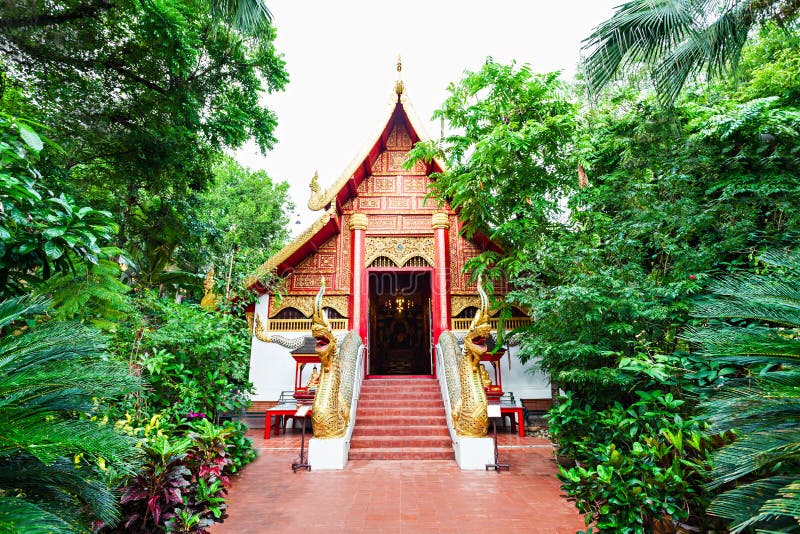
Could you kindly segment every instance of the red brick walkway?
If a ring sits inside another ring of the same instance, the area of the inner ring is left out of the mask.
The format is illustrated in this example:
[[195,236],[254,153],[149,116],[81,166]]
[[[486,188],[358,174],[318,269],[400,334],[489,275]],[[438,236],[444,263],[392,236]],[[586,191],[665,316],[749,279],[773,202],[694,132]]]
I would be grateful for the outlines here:
[[238,533],[299,533],[306,534],[340,532],[401,533],[527,533],[570,534],[584,528],[583,520],[571,503],[562,497],[549,442],[539,438],[523,438],[509,434],[500,435],[500,461],[511,464],[511,472],[461,471],[454,461],[380,461],[352,460],[344,471],[317,471],[292,473],[290,464],[297,457],[300,435],[289,430],[286,435],[265,440],[253,433],[256,448],[262,448],[261,456],[235,479],[229,494],[229,519],[212,529],[213,534]]

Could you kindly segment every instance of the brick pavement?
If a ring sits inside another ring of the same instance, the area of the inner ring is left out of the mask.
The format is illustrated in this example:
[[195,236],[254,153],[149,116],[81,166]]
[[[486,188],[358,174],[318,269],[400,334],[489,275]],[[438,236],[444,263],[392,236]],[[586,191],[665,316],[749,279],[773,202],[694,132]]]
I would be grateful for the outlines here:
[[418,462],[405,460],[385,461],[351,460],[344,471],[317,471],[292,473],[290,463],[296,459],[300,441],[299,431],[288,430],[287,434],[266,441],[253,430],[254,442],[261,455],[235,479],[229,494],[229,519],[211,529],[212,534],[247,533],[300,533],[307,534],[341,532],[354,533],[485,533],[570,534],[584,528],[582,517],[561,494],[549,442],[545,439],[519,436],[508,433],[500,434],[500,461],[511,464],[511,472],[461,471],[454,461],[432,460]]

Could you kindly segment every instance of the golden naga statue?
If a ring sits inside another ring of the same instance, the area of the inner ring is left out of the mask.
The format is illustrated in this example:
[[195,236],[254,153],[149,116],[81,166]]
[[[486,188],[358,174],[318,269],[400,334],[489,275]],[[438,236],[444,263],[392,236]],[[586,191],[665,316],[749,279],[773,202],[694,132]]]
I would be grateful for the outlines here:
[[459,376],[461,387],[461,394],[452,411],[453,422],[457,435],[464,437],[485,437],[488,430],[487,399],[480,370],[480,357],[487,352],[486,340],[490,332],[488,297],[482,287],[481,278],[479,275],[477,287],[481,300],[481,307],[472,322],[469,330],[464,339],[464,345],[459,366]]
[[321,366],[319,381],[313,405],[312,418],[312,424],[314,437],[323,439],[332,438],[339,438],[345,435],[349,421],[349,406],[341,400],[340,392],[341,372],[340,372],[338,347],[330,325],[322,310],[322,299],[325,289],[324,278],[321,287],[316,297],[312,322],[312,335],[316,341],[315,351],[320,358]]

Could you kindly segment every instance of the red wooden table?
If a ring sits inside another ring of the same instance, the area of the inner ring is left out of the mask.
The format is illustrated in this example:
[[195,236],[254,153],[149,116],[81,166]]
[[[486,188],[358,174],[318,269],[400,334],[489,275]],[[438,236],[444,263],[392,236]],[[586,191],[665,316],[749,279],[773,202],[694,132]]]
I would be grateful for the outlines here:
[[518,423],[519,431],[519,437],[525,437],[524,422],[524,408],[515,406],[505,406],[501,405],[500,409],[502,416],[507,414],[512,415],[512,432],[515,428],[515,422],[514,417],[516,417],[516,423]]
[[[266,410],[265,417],[265,422],[264,439],[270,439],[270,430],[272,426],[272,421],[273,417],[278,418],[275,422],[275,436],[279,435],[279,429],[283,426],[285,433],[285,418],[294,416],[300,407],[295,404],[283,404]],[[307,415],[312,414],[310,409]],[[280,424],[283,420],[283,425]]]

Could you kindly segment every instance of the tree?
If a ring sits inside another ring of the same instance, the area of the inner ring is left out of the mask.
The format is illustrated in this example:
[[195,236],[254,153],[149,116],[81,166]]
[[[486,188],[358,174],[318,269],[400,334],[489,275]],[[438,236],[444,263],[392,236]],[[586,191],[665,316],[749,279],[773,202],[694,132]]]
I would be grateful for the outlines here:
[[[146,278],[153,280],[170,260],[177,242],[192,239],[192,218],[196,216],[193,195],[203,190],[212,178],[211,168],[225,148],[235,148],[253,137],[264,151],[274,144],[275,115],[260,103],[263,91],[282,90],[287,80],[283,60],[274,48],[275,27],[262,25],[256,33],[243,33],[213,17],[208,2],[201,0],[167,0],[156,2],[128,0],[112,3],[99,0],[42,5],[5,4],[0,12],[4,21],[22,21],[0,32],[0,51],[9,80],[19,97],[2,103],[31,111],[31,116],[50,127],[49,135],[64,147],[64,154],[50,154],[44,162],[46,185],[114,213],[120,223],[119,245],[138,249],[152,271]],[[247,2],[215,3],[222,11]]]
[[731,520],[732,533],[752,528],[783,532],[794,531],[799,527],[797,511],[800,500],[800,314],[797,309],[800,298],[800,254],[795,253],[771,252],[760,255],[759,274],[750,273],[722,278],[709,287],[711,298],[697,307],[696,315],[714,322],[706,328],[696,330],[688,336],[689,340],[701,344],[703,354],[708,358],[740,366],[744,371],[740,377],[727,381],[700,409],[711,424],[710,433],[736,432],[736,440],[715,452],[710,487],[728,489],[712,502],[708,513]]
[[[559,200],[571,190],[575,166],[572,156],[576,131],[576,106],[570,99],[566,85],[558,79],[558,73],[534,74],[529,66],[501,65],[489,59],[478,72],[466,72],[462,80],[449,86],[450,95],[433,117],[444,119],[453,132],[440,141],[418,143],[410,153],[409,165],[418,160],[430,161],[433,157],[442,157],[447,165],[447,172],[433,175],[431,194],[436,198],[449,201],[453,208],[459,210],[467,235],[482,232],[504,248],[508,256],[504,261],[512,272],[515,268],[512,263],[527,254],[535,242],[558,231],[561,226]],[[483,258],[488,261],[499,259],[490,255]]]
[[24,319],[46,311],[44,301],[17,298],[0,302],[0,482],[0,524],[5,532],[83,532],[94,519],[113,524],[118,518],[117,495],[106,486],[103,470],[112,467],[121,473],[132,473],[139,455],[133,439],[120,434],[110,425],[102,421],[102,402],[135,391],[139,383],[121,363],[108,360],[102,355],[103,341],[97,332],[75,323],[47,322],[32,327],[23,333],[14,333],[13,329],[26,329]]
[[727,2],[711,0],[632,0],[617,7],[615,14],[596,28],[585,41],[584,50],[590,52],[583,65],[590,91],[596,93],[619,74],[644,68],[649,69],[662,102],[672,104],[690,76],[705,69],[708,79],[734,73],[751,29],[771,20],[785,25],[796,18],[800,7],[798,0],[738,0]]
[[214,179],[208,190],[198,195],[198,239],[191,243],[185,243],[177,253],[179,263],[205,268],[209,265],[215,265],[219,277],[227,281],[230,270],[230,280],[225,284],[230,288],[236,288],[262,264],[266,259],[280,248],[289,236],[287,211],[293,209],[288,197],[288,182],[274,183],[264,171],[254,172],[242,167],[231,158],[225,157],[213,167]]

